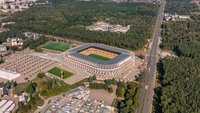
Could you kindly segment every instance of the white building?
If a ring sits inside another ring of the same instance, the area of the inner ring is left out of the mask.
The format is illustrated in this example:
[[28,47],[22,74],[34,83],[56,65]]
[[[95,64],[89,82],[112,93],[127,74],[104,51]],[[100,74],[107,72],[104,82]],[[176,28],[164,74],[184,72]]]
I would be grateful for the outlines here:
[[0,3],[4,3],[11,2],[15,2],[15,0],[0,0]]
[[26,33],[23,33],[26,38],[33,38],[33,40],[37,40],[41,35],[37,33],[28,32],[24,32]]
[[20,76],[22,74],[15,72],[7,70],[1,69],[0,70],[0,77],[8,80],[12,80]]
[[24,92],[24,93],[21,94],[23,95],[18,96],[19,100],[19,102],[21,102],[25,104],[30,100],[30,97],[28,93]]
[[167,21],[171,21],[169,20],[173,21],[184,20],[190,19],[190,16],[188,15],[180,15],[174,14],[176,15],[168,14],[164,14],[164,20]]
[[7,39],[7,43],[10,43],[12,47],[13,46],[22,46],[23,44],[23,39],[21,39],[16,37],[14,38],[9,38]]
[[188,15],[179,15],[179,18],[182,19],[190,19],[190,16]]
[[2,26],[13,24],[15,24],[15,22],[4,22],[3,21]]
[[13,111],[16,106],[14,102],[15,101],[7,100],[0,100],[0,113],[9,113],[13,112]]
[[0,3],[6,3],[10,2],[15,3],[19,3],[22,2],[20,3],[24,2],[28,3],[29,2],[36,2],[38,0],[0,0]]
[[5,45],[1,44],[0,45],[0,52],[4,52],[7,51],[7,47]]
[[130,29],[130,25],[126,26],[118,25],[120,24],[114,25],[104,22],[95,22],[97,23],[92,24],[94,25],[88,26],[85,28],[92,31],[102,31],[117,32],[125,33]]

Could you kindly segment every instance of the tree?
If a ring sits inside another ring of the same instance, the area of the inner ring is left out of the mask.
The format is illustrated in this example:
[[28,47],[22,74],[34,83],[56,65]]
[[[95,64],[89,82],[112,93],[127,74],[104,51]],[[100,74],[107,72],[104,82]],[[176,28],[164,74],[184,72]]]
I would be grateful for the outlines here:
[[108,85],[103,83],[90,83],[89,86],[89,88],[94,89],[101,89],[108,90]]
[[109,93],[113,93],[113,88],[111,87],[109,87],[108,90]]
[[112,79],[108,79],[104,80],[104,83],[108,85],[112,85],[110,84],[116,85],[117,83],[117,82],[114,78]]
[[138,56],[140,59],[144,59],[145,56],[141,54],[140,54]]
[[88,82],[93,82],[91,81],[96,80],[96,76],[94,74],[92,77],[91,75],[88,79]]
[[[119,101],[118,104],[117,108],[118,108],[119,113],[128,112],[126,113],[131,113],[137,109],[138,104],[139,100],[138,97],[139,99],[139,95],[140,91],[139,93],[140,86],[137,84],[133,82],[127,82],[127,83],[122,82],[118,82],[117,86],[118,84],[118,87],[116,93],[116,95],[121,97],[125,97],[124,100]],[[126,87],[125,85],[126,84]]]
[[51,81],[48,81],[47,84],[47,89],[51,89],[53,84]]
[[8,81],[5,83],[5,87],[8,89],[12,88],[11,87],[11,83],[12,82]]
[[[47,34],[57,36],[65,37],[69,37],[72,39],[79,40],[85,42],[103,43],[109,45],[132,50],[140,49],[145,45],[152,34],[154,24],[155,24],[157,14],[159,9],[159,5],[152,4],[134,3],[121,3],[115,4],[109,2],[105,4],[104,2],[94,1],[87,2],[67,0],[62,0],[62,2],[52,0],[57,2],[52,5],[34,6],[22,12],[17,13],[3,20],[3,22],[15,21],[16,24],[5,26],[5,27],[11,29],[8,32],[0,34],[1,42],[5,41],[6,38],[10,36],[20,36],[25,31],[29,31],[36,32],[42,34]],[[91,25],[98,21],[104,21],[114,25],[119,24],[125,26],[131,25],[131,26],[127,33],[110,32],[96,31],[91,31],[84,28]],[[44,38],[39,38],[39,40],[24,44],[28,47],[33,48],[37,48],[38,44],[44,41]],[[42,18],[41,15],[45,15]]]
[[[199,62],[200,64],[200,45],[199,40],[199,36],[200,32],[199,27],[200,20],[198,15],[194,15],[189,11],[187,12],[191,14],[192,20],[181,21],[171,22],[166,22],[163,24],[162,37],[162,43],[163,47],[162,49],[170,51],[174,51],[174,53],[179,57],[167,57],[163,59],[162,58],[158,64],[159,80],[161,84],[161,89],[157,93],[158,98],[156,102],[157,102],[161,112],[166,113],[172,112],[175,113],[191,113],[199,111],[200,102],[196,100],[200,100],[199,85],[200,87],[200,78],[199,73],[200,67]],[[155,113],[160,112],[155,109]]]
[[45,76],[45,73],[40,73],[36,76],[41,79],[42,78]]
[[11,88],[15,88],[17,86],[17,82],[15,81],[11,81]]
[[42,52],[44,51],[40,48],[38,47],[34,49],[36,50],[34,51],[38,52]]
[[30,94],[33,94],[35,92],[37,84],[33,82],[29,82],[25,89],[25,93],[26,92]]
[[116,91],[116,95],[119,97],[124,97],[125,92],[125,88],[123,87],[118,87]]

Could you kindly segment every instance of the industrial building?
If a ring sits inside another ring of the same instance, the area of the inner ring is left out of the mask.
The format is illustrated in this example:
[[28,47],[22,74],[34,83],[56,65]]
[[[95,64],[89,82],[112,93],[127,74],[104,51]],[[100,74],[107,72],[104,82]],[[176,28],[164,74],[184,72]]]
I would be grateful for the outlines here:
[[89,30],[94,31],[104,31],[115,32],[124,33],[128,32],[129,28],[130,30],[130,25],[126,26],[124,26],[117,24],[119,25],[114,25],[104,22],[97,22],[93,24],[93,25],[85,27]]
[[0,44],[0,52],[4,52],[8,50],[7,49],[6,45]]
[[[113,47],[102,44],[92,43],[87,43],[85,44],[84,44],[75,48],[68,50],[65,55],[65,62],[69,64],[83,70],[90,75],[95,75],[97,78],[102,80],[107,79],[118,78],[118,76],[120,76],[128,74],[133,68],[135,60],[135,56],[132,52],[118,48]],[[103,60],[93,57],[90,56],[92,55],[99,56],[101,57],[108,58],[108,60]],[[76,71],[78,71],[77,68]]]
[[[114,107],[106,105],[105,105],[103,101],[97,100],[96,99],[94,100],[90,98],[90,90],[89,90],[82,86],[79,87],[70,91],[66,93],[65,93],[63,97],[56,96],[51,98],[49,104],[45,107],[48,108],[44,110],[44,113],[115,113],[114,108]],[[42,110],[41,112],[43,112]]]
[[23,44],[23,39],[17,38],[19,37],[15,37],[13,38],[7,38],[8,47],[9,46],[22,46]]
[[0,113],[11,113],[15,107],[16,106],[14,102],[15,101],[7,100],[0,100]]

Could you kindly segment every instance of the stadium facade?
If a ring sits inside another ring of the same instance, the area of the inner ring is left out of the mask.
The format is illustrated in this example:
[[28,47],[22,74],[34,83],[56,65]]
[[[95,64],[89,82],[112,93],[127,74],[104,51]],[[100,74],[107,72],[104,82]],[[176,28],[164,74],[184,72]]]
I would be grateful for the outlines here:
[[[113,47],[102,44],[92,43],[87,43],[85,44],[84,44],[75,48],[73,48],[67,51],[65,55],[65,60],[66,62],[74,67],[74,66],[83,70],[87,73],[91,75],[95,75],[97,78],[98,79],[104,80],[105,79],[109,79],[116,78],[116,79],[120,76],[124,76],[130,72],[133,68],[135,61],[135,57],[134,53],[129,51],[118,48]],[[103,60],[98,58],[99,57],[91,57],[91,55],[101,56],[104,57],[108,58],[107,60]]]

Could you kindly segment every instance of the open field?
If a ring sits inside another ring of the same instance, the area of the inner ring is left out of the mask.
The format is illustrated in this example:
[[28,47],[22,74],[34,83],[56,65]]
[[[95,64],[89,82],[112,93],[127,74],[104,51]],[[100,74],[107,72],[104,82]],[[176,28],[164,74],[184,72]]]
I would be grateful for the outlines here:
[[[54,67],[53,69],[49,70],[48,72],[59,77],[64,79],[67,78],[73,75],[74,74],[65,70],[62,70],[63,71],[63,75],[61,74],[61,69],[57,67]],[[63,77],[62,77],[63,76]]]
[[98,59],[106,61],[111,59],[100,55],[95,54],[91,54],[89,55],[88,56]]
[[71,45],[65,43],[59,42],[50,41],[45,44],[40,46],[42,48],[53,50],[64,52],[65,51],[71,47]]

